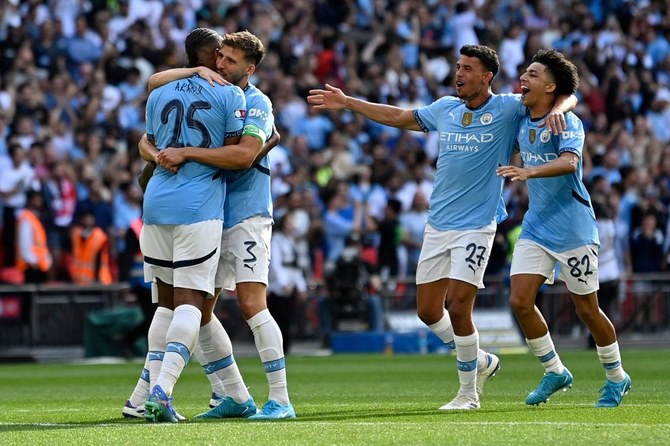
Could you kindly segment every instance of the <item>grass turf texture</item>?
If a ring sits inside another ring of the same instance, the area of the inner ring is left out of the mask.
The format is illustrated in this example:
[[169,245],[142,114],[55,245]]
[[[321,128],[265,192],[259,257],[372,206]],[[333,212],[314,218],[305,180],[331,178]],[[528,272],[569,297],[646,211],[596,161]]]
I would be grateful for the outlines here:
[[[341,355],[326,357],[288,357],[289,390],[299,418],[280,422],[253,422],[246,420],[191,421],[177,424],[155,424],[121,418],[121,409],[141,371],[141,363],[93,365],[82,364],[0,365],[0,445],[63,445],[93,444],[130,445],[244,444],[373,445],[467,444],[552,445],[670,445],[670,352],[666,350],[625,350],[623,363],[633,380],[633,388],[618,409],[597,409],[593,407],[604,380],[604,374],[594,351],[564,351],[561,357],[575,377],[573,389],[553,395],[548,404],[535,407],[524,405],[525,396],[540,382],[542,368],[531,355],[501,355],[502,369],[486,386],[481,409],[476,411],[444,412],[436,409],[454,397],[458,387],[454,356],[423,356]],[[189,418],[205,410],[209,399],[209,385],[199,366],[190,363],[176,387],[174,404],[178,411]],[[258,404],[263,404],[267,395],[267,384],[258,358],[240,358],[238,364]]]

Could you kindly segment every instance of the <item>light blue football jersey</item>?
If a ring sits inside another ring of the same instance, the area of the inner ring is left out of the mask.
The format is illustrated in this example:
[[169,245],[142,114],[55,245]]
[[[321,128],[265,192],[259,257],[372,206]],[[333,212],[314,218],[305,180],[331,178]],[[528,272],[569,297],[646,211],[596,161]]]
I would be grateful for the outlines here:
[[524,217],[520,238],[529,239],[555,252],[562,252],[589,244],[599,245],[597,224],[590,197],[582,181],[582,155],[585,136],[582,121],[572,112],[565,114],[566,124],[566,131],[559,135],[555,135],[545,128],[537,127],[543,119],[532,119],[528,116],[523,119],[520,126],[517,141],[524,164],[528,167],[544,164],[558,158],[562,152],[573,152],[580,157],[575,173],[547,178],[535,178],[527,180],[529,199],[529,208]]
[[451,96],[444,97],[427,106],[414,111],[415,119],[424,132],[439,131],[439,152],[433,191],[430,200],[428,223],[437,230],[463,230],[480,228],[491,223],[494,219],[500,223],[507,215],[502,197],[503,179],[496,175],[496,169],[500,166],[509,164],[519,123],[527,111],[518,94],[494,94],[483,104],[475,109],[468,108],[462,100]]
[[[271,194],[271,186],[269,158],[265,156],[251,168],[243,170],[227,170],[225,174],[226,192],[226,198],[224,208],[224,228],[231,228],[246,219],[255,216],[272,217],[273,209]],[[244,91],[247,103],[247,111],[245,125],[252,124],[263,130],[266,135],[266,140],[270,138],[273,132],[274,119],[272,105],[268,97],[253,85],[248,84]]]
[[[147,137],[161,150],[170,147],[194,146],[208,148],[214,148],[222,146],[226,138],[240,136],[246,113],[246,102],[244,94],[240,88],[235,86],[212,88],[207,81],[196,76],[186,79],[176,80],[154,90],[148,98],[146,109]],[[222,219],[225,194],[223,171],[197,162],[188,161],[174,174],[159,166],[148,185],[144,199],[144,223],[149,224],[176,225],[191,224],[212,219]]]

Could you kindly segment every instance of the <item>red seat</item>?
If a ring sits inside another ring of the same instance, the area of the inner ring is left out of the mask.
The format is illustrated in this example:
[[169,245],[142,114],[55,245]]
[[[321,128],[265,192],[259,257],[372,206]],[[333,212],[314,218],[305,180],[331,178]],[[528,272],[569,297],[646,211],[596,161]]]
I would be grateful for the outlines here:
[[25,283],[24,273],[15,267],[5,267],[0,269],[0,282],[15,285],[21,285]]

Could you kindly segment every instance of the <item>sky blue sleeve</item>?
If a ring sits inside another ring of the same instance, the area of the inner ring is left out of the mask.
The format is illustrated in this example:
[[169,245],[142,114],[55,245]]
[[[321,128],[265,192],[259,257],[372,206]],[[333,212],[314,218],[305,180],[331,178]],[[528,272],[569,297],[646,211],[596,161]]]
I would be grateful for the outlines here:
[[225,138],[237,137],[241,135],[247,111],[246,99],[242,90],[238,87],[233,87],[228,90],[226,105],[227,109],[225,126],[226,130]]
[[585,141],[585,135],[582,121],[577,116],[572,113],[566,114],[566,130],[560,135],[559,146],[559,155],[564,152],[572,152],[582,157],[584,143]]
[[272,107],[269,101],[259,96],[257,96],[247,103],[247,113],[245,123],[245,125],[250,124],[258,127],[266,133],[267,138],[271,137],[274,121],[274,117],[272,113]]

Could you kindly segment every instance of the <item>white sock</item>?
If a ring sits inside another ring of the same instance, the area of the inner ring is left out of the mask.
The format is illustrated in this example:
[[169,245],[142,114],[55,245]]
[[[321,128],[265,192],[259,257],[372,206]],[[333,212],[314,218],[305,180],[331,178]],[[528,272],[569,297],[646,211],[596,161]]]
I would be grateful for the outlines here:
[[193,350],[196,346],[200,327],[201,311],[196,307],[188,304],[184,304],[179,306],[175,309],[172,321],[166,335],[166,347],[161,370],[155,385],[160,385],[163,390],[167,395],[171,394],[175,384],[187,363]]
[[538,358],[545,369],[545,372],[554,372],[561,375],[565,369],[565,368],[561,361],[559,356],[555,350],[554,344],[548,331],[547,334],[539,338],[533,339],[526,339],[526,342],[533,354]]
[[269,400],[274,400],[283,405],[289,405],[289,397],[287,389],[287,384],[283,346],[283,340],[281,332],[276,322],[267,309],[264,309],[246,321],[253,333],[257,349],[265,371],[269,386]]
[[451,323],[449,314],[445,309],[443,313],[443,317],[437,322],[433,324],[428,326],[438,337],[445,344],[451,349],[455,349],[453,328]]
[[163,307],[158,307],[153,317],[148,333],[148,347],[147,360],[150,380],[150,390],[154,386],[159,375],[166,347],[166,335],[172,320],[174,314],[173,310]]
[[217,393],[232,397],[236,402],[241,403],[246,401],[251,397],[239,371],[237,364],[234,359],[232,344],[228,335],[221,323],[215,316],[211,321],[204,326],[200,328],[200,335],[198,343],[199,347],[206,362],[203,367],[211,383],[215,382],[219,383],[222,391],[212,390]]
[[135,407],[139,406],[144,404],[148,397],[150,389],[150,373],[148,367],[149,358],[147,357],[145,360],[145,364],[137,383],[129,399],[131,405]]
[[596,346],[598,358],[605,369],[607,379],[614,382],[622,382],[625,378],[625,373],[622,366],[620,353],[618,343],[616,340],[614,343],[604,347]]
[[203,369],[204,372],[210,383],[211,388],[212,392],[225,397],[225,389],[221,380],[215,373],[207,373],[208,362],[204,355],[200,345],[202,338],[202,326],[201,331],[199,337],[198,344],[197,344],[192,356],[194,356]]
[[454,336],[454,340],[456,348],[458,373],[460,385],[459,393],[463,393],[471,395],[477,399],[476,386],[477,363],[479,339],[477,330],[473,334],[466,336]]

